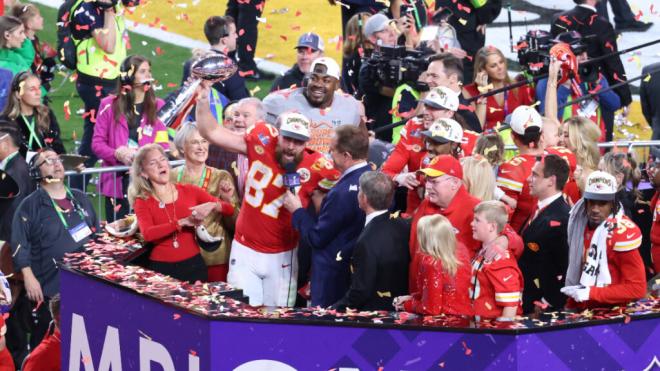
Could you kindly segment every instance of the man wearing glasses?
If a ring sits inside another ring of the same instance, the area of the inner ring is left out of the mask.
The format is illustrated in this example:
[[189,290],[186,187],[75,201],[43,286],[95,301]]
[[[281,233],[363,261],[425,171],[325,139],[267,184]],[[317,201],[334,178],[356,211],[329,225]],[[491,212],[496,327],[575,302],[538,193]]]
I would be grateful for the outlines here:
[[95,233],[99,228],[99,222],[91,203],[83,192],[69,189],[64,183],[65,173],[61,158],[52,150],[48,149],[36,154],[29,162],[30,175],[39,185],[38,189],[23,200],[17,209],[12,222],[11,242],[13,262],[15,271],[20,271],[24,275],[25,291],[19,297],[14,310],[28,309],[36,319],[26,331],[31,333],[30,341],[32,350],[38,345],[46,332],[51,319],[48,309],[48,302],[59,290],[59,262],[66,253],[81,251],[84,244],[94,237]]

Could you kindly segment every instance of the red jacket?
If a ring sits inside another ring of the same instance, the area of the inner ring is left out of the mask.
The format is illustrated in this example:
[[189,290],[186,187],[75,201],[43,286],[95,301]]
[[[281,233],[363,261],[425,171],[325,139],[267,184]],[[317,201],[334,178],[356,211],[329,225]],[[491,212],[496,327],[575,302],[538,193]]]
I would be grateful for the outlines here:
[[[644,264],[638,249],[641,244],[642,238],[641,231],[637,225],[625,215],[617,224],[614,230],[607,237],[607,247],[606,251],[609,271],[611,276],[611,283],[604,287],[591,287],[588,302],[576,303],[572,298],[568,299],[566,307],[582,309],[616,305],[625,305],[629,302],[643,298],[646,294],[646,280]],[[591,237],[587,239],[587,231],[585,227],[585,240],[591,241]],[[584,248],[585,254],[588,250]]]
[[[415,119],[410,119],[405,125],[400,133],[401,137],[400,141],[396,144],[395,148],[389,157],[382,166],[382,172],[392,178],[401,173],[407,165],[408,172],[413,172],[418,170],[423,159],[426,153],[425,147],[421,133],[425,129],[421,120]],[[416,191],[409,191],[407,197],[407,204],[406,213],[412,216],[421,201]]]
[[658,205],[658,200],[660,193],[660,191],[656,191],[656,192],[651,201],[651,210],[653,210],[653,223],[651,229],[650,237],[651,241],[651,253],[654,271],[656,274],[660,273],[660,205]]
[[[410,248],[411,264],[409,272],[409,280],[410,292],[414,292],[418,291],[416,278],[419,261],[418,255],[419,249],[417,238],[417,223],[423,216],[436,214],[440,214],[448,218],[455,230],[457,239],[461,243],[467,248],[470,260],[474,257],[480,248],[481,243],[473,238],[472,229],[470,225],[474,217],[474,207],[482,201],[470,194],[462,184],[448,207],[443,209],[429,202],[428,199],[424,199],[415,213],[413,218],[409,248]],[[514,256],[517,258],[522,254],[523,248],[523,242],[519,235],[507,225],[502,233],[509,241],[508,245]]]
[[45,337],[37,347],[32,351],[24,364],[23,371],[38,371],[42,370],[57,371],[61,370],[61,356],[60,352],[61,346],[61,337],[59,329],[56,329],[52,335]]
[[481,253],[476,256],[472,263],[472,272],[471,285],[469,294],[473,305],[474,315],[486,318],[496,318],[500,316],[504,307],[517,307],[517,313],[522,315],[522,291],[524,287],[523,276],[519,269],[516,261],[509,251],[506,251],[502,254],[498,254],[493,260],[487,261]]
[[471,268],[467,250],[464,245],[459,242],[456,247],[456,253],[459,260],[459,265],[456,273],[452,278],[444,269],[440,260],[428,255],[420,253],[420,262],[418,274],[416,278],[419,291],[412,294],[412,299],[404,303],[404,311],[427,315],[453,314],[458,315],[472,315],[472,310],[468,290],[470,286]]

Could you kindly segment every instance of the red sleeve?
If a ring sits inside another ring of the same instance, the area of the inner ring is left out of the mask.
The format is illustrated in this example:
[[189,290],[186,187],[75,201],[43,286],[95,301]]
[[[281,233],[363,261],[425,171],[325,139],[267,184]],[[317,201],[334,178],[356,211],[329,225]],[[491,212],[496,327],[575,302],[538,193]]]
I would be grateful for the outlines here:
[[443,312],[443,282],[442,267],[441,263],[432,257],[427,255],[422,255],[419,271],[417,278],[417,286],[420,291],[413,296],[413,298],[404,304],[404,308],[408,311],[414,312],[419,314],[432,315],[437,315]]
[[497,181],[497,186],[501,188],[505,193],[507,195],[517,200],[523,189],[526,179],[524,179],[524,170],[520,162],[519,157],[515,157],[501,165],[498,170]]
[[512,254],[517,261],[522,254],[524,249],[524,244],[522,239],[509,224],[507,224],[501,234],[501,235],[505,236],[508,240],[508,249]]
[[508,259],[504,259],[493,263],[484,273],[493,287],[496,304],[501,307],[516,307],[520,304],[522,288],[520,284],[521,280],[519,270],[514,267],[515,261]]
[[267,152],[273,151],[276,147],[279,133],[277,129],[273,126],[268,124],[256,124],[247,130],[245,137],[248,159],[251,161],[262,156]]
[[183,194],[189,194],[189,192],[194,194],[196,198],[196,202],[195,205],[198,205],[209,202],[221,202],[221,215],[226,216],[232,216],[234,212],[234,208],[231,204],[218,199],[209,194],[208,192],[201,188],[197,186],[189,184],[181,184]]
[[172,220],[171,222],[157,225],[154,224],[152,213],[156,212],[156,210],[152,210],[147,200],[137,198],[135,202],[134,209],[137,218],[140,231],[147,242],[151,242],[159,240],[172,234],[179,229],[178,222],[177,220]]
[[394,150],[382,166],[381,171],[385,174],[391,178],[393,178],[401,172],[407,164],[410,156],[410,152],[407,148],[407,140],[402,134],[400,141],[396,145]]

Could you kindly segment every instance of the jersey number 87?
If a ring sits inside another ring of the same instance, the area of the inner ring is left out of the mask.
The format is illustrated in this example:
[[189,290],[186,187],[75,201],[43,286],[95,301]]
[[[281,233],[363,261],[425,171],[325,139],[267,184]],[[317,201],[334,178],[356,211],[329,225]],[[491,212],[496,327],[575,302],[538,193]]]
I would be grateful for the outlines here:
[[282,174],[275,174],[271,168],[258,160],[253,162],[248,172],[244,197],[246,202],[253,207],[257,209],[261,208],[262,213],[277,220],[284,199],[285,193],[283,193],[278,197],[271,201],[262,205],[265,195],[265,191],[269,184],[279,189],[283,187]]

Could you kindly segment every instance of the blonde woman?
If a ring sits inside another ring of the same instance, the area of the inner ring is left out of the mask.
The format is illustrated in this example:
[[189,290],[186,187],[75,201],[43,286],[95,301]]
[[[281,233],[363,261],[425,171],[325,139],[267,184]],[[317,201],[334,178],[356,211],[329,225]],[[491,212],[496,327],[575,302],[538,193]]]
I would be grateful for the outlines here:
[[195,227],[199,225],[214,211],[224,216],[234,215],[234,209],[231,204],[218,200],[199,187],[188,184],[176,184],[170,180],[170,166],[163,148],[157,144],[148,144],[139,149],[133,160],[131,171],[131,182],[128,195],[129,200],[135,211],[139,227],[145,241],[154,244],[149,257],[148,269],[188,282],[207,281],[207,269],[195,239]]
[[198,244],[210,243],[216,249],[212,251],[199,249],[208,269],[208,280],[212,282],[227,280],[228,264],[229,253],[238,211],[238,197],[234,185],[234,180],[229,172],[211,167],[205,164],[208,158],[209,148],[209,142],[201,136],[194,122],[188,122],[178,130],[174,139],[174,143],[178,151],[185,158],[185,164],[175,169],[170,174],[170,179],[176,183],[196,185],[216,197],[235,206],[235,213],[228,217],[220,217],[217,212],[212,212],[202,223],[209,236],[198,233]]
[[513,209],[515,209],[517,203],[516,200],[506,195],[496,184],[496,180],[490,162],[483,156],[476,154],[469,157],[465,157],[461,159],[461,163],[463,170],[463,181],[469,193],[482,201],[499,200],[503,202]]
[[584,191],[585,182],[590,173],[597,170],[600,157],[600,153],[597,144],[601,135],[599,127],[592,121],[588,119],[576,116],[571,118],[564,123],[563,130],[564,142],[569,150],[575,154],[577,161],[577,167],[574,176],[581,191]]
[[[463,88],[464,97],[468,99],[492,90],[502,88],[513,83],[508,73],[507,59],[499,49],[493,46],[485,46],[478,50],[474,58],[474,83],[467,85]],[[530,90],[524,87],[520,87],[485,98],[478,99],[474,105],[476,114],[484,130],[490,129],[503,122],[506,116],[510,114],[520,105],[531,105],[533,101]]]
[[472,315],[472,310],[468,290],[470,286],[471,267],[468,252],[465,246],[456,240],[454,229],[448,219],[441,215],[429,215],[421,218],[417,225],[417,234],[421,251],[418,273],[416,278],[419,291],[409,296],[401,296],[394,299],[394,305],[397,310],[429,315],[449,314],[458,315]]

